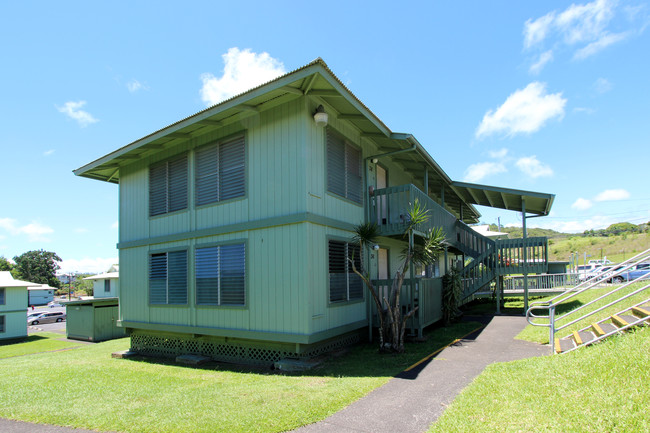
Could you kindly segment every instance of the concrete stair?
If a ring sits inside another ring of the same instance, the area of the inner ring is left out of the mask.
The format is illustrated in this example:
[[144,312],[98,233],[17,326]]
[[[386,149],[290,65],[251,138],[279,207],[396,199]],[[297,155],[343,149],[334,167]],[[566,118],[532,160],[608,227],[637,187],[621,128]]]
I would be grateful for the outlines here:
[[555,353],[565,353],[580,347],[592,344],[602,340],[610,336],[636,326],[642,326],[650,324],[650,298],[640,305],[629,308],[600,321],[592,323],[591,325],[573,333],[563,338],[555,338],[554,345]]

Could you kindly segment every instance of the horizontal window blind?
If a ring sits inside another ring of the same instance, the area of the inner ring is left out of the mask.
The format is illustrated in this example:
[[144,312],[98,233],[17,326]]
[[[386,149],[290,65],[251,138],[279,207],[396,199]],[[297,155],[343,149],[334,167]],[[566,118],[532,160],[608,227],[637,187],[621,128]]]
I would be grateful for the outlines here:
[[150,255],[149,274],[149,300],[150,304],[187,304],[187,251],[175,251]]
[[188,160],[186,155],[179,158],[151,165],[149,171],[149,216],[155,216],[188,208]]
[[327,146],[327,187],[329,191],[349,199],[358,203],[362,203],[362,175],[361,152],[352,146],[332,131],[328,130],[326,134]]
[[196,249],[196,271],[197,305],[245,305],[245,243]]
[[245,136],[241,135],[233,139],[205,147],[196,152],[196,171],[195,175],[196,205],[198,206],[243,196],[245,195]]
[[363,298],[363,287],[361,278],[354,273],[348,258],[353,259],[356,269],[361,271],[361,257],[359,247],[345,242],[340,241],[330,240],[328,245],[329,267],[329,292],[330,302],[336,302],[345,301]]

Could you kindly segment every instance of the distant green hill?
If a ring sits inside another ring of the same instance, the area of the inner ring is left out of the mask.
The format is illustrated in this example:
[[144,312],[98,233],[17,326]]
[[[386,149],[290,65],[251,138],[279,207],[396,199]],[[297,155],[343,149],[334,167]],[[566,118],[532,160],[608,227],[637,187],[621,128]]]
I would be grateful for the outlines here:
[[[597,230],[588,230],[581,234],[563,233],[547,229],[531,228],[527,230],[529,237],[542,236],[549,238],[549,261],[569,261],[572,253],[578,253],[579,263],[583,263],[586,254],[588,260],[606,258],[614,262],[620,262],[650,248],[650,223],[636,225],[629,223],[619,223],[610,225],[607,229]],[[499,231],[508,233],[510,238],[522,238],[522,227],[502,227]],[[497,225],[491,224],[489,230],[498,231]]]

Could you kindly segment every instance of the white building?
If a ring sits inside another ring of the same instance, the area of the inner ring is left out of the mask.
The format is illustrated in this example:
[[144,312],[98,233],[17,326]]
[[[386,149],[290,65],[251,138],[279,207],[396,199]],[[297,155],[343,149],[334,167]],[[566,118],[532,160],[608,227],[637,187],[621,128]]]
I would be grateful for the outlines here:
[[113,265],[106,271],[108,272],[85,278],[83,279],[93,281],[93,298],[100,298],[117,297],[119,290],[119,265]]

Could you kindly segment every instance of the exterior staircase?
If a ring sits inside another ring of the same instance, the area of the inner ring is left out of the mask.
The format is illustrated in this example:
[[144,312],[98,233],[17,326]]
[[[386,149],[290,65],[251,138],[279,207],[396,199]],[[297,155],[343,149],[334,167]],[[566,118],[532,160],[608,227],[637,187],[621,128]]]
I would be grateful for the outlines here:
[[548,271],[548,261],[547,238],[543,237],[534,237],[523,239],[502,239],[492,240],[476,232],[461,221],[457,221],[458,249],[473,259],[461,271],[461,278],[463,286],[463,292],[462,303],[467,303],[473,299],[473,295],[488,286],[500,276],[513,274],[536,273],[543,273]]
[[[626,272],[640,263],[650,261],[650,249],[617,266],[615,271],[608,272],[603,275],[597,275],[576,287],[573,291],[564,293],[546,301],[532,303],[526,314],[528,322],[535,326],[549,327],[549,339],[553,352],[557,354],[569,352],[583,346],[591,345],[608,337],[634,327],[647,325],[650,321],[650,297],[645,297],[650,291],[650,280],[643,276],[620,285],[613,285],[611,290],[593,300],[579,306],[563,314],[556,316],[556,311],[559,307],[585,291],[594,289],[606,281],[616,281],[615,277]],[[569,333],[563,337],[556,337],[561,331],[579,322],[588,323],[584,327]],[[615,306],[622,309],[614,314],[606,315]],[[567,320],[570,315],[579,316],[561,325],[557,323]],[[645,300],[635,303],[631,299],[638,299],[638,294]],[[546,311],[547,315],[536,315],[535,311]],[[594,309],[596,303],[606,304]],[[541,323],[535,319],[542,319]]]
[[554,345],[555,353],[562,353],[571,351],[579,347],[589,345],[601,340],[609,336],[626,330],[632,327],[644,325],[650,323],[650,298],[641,304],[622,311],[607,318],[595,322],[590,325],[563,338],[555,338]]

